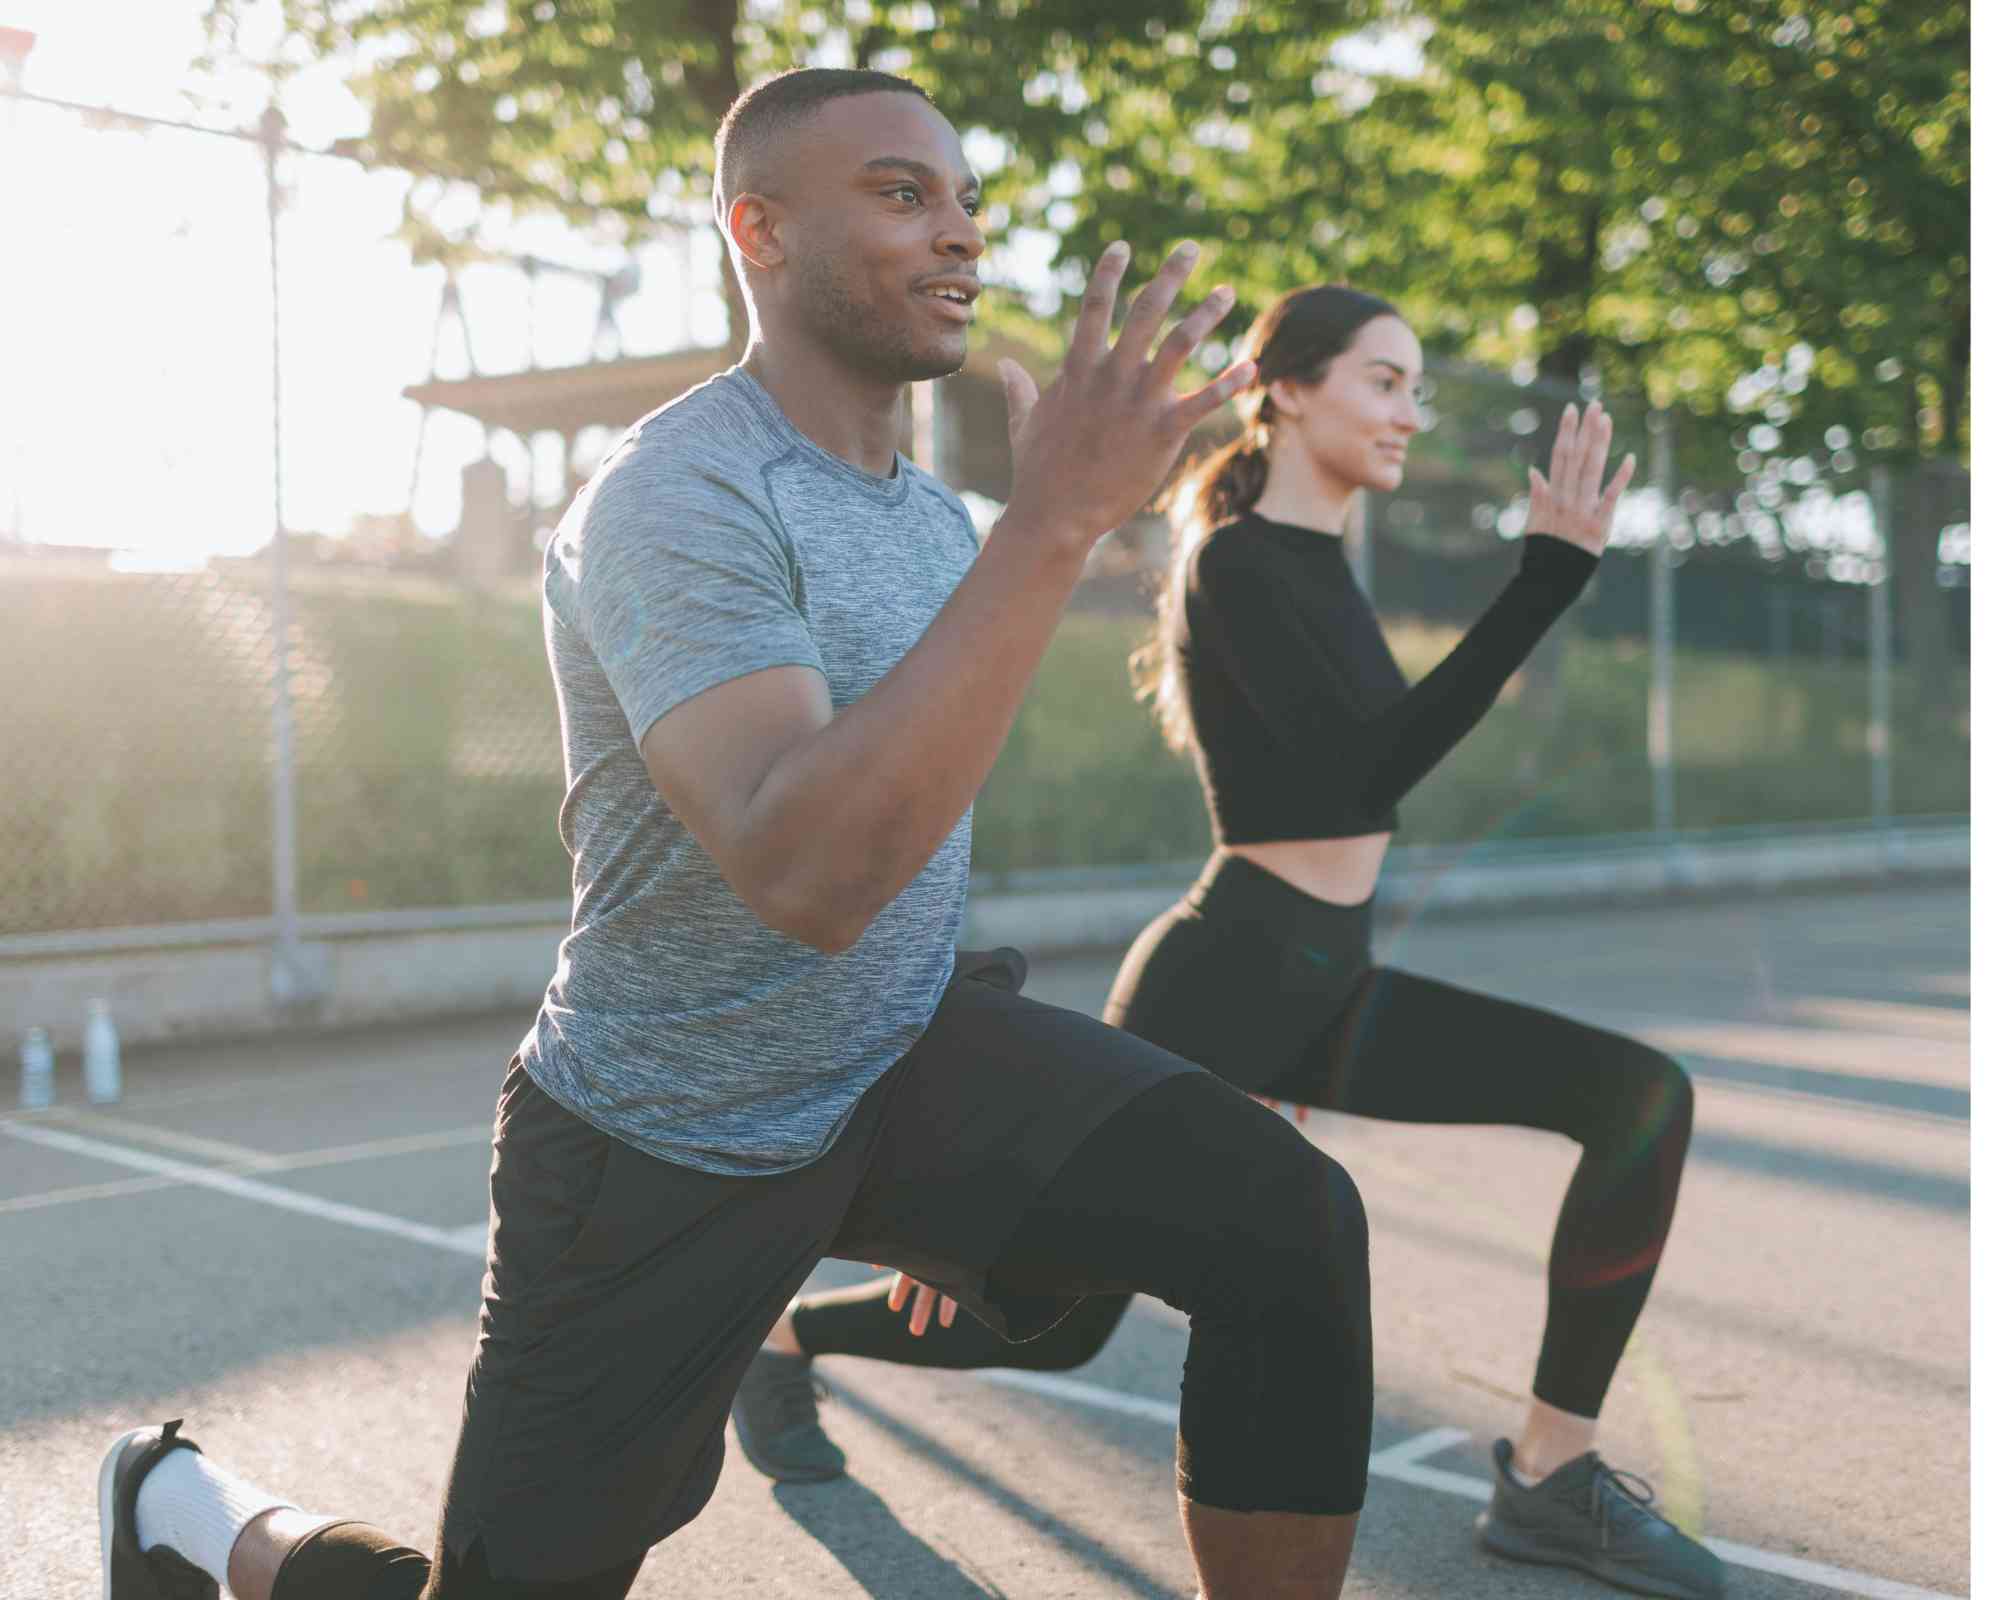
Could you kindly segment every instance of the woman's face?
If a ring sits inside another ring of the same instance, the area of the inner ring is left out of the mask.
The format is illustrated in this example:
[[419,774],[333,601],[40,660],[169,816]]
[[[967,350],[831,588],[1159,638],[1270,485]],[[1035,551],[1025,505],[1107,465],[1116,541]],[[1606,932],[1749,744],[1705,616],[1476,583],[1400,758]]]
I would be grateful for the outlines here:
[[1363,325],[1316,386],[1283,379],[1271,386],[1271,399],[1280,416],[1274,432],[1291,434],[1304,450],[1316,474],[1332,493],[1364,489],[1390,493],[1401,485],[1409,440],[1422,426],[1415,392],[1422,376],[1422,351],[1415,334],[1400,318],[1384,314]]

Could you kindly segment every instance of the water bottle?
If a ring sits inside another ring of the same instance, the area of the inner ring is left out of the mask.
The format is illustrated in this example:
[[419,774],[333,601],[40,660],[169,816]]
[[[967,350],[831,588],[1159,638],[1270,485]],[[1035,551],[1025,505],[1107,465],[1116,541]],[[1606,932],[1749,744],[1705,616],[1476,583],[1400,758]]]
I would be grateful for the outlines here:
[[41,1109],[52,1105],[54,1098],[54,1068],[52,1047],[46,1029],[34,1026],[28,1032],[21,1048],[21,1071],[20,1104],[25,1109]]
[[111,1018],[107,1001],[100,998],[89,1001],[84,1031],[83,1060],[85,1090],[89,1099],[98,1104],[114,1103],[121,1098],[122,1084],[118,1036]]

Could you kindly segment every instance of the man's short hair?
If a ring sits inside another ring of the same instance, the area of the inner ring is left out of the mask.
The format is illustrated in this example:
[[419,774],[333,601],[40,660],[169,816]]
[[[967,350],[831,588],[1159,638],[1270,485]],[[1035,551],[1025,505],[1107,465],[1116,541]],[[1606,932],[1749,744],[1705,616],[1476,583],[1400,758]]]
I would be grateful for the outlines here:
[[805,67],[784,72],[740,94],[723,117],[715,137],[714,208],[718,221],[725,221],[734,199],[744,192],[762,192],[772,187],[766,161],[780,147],[782,135],[807,120],[820,106],[835,99],[877,92],[911,93],[933,104],[924,89],[907,79],[876,70]]

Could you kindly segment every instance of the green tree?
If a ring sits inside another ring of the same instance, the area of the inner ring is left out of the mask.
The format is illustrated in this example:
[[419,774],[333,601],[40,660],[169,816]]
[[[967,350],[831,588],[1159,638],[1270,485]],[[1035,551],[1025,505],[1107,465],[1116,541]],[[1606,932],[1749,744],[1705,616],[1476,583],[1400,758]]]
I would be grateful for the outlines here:
[[[1869,461],[1963,460],[1969,441],[1969,4],[1951,0],[1495,0],[930,0],[930,4],[796,0],[281,0],[306,47],[350,59],[373,120],[356,153],[476,186],[498,201],[647,224],[706,215],[712,127],[736,93],[768,72],[804,62],[875,65],[916,78],[962,129],[989,133],[993,233],[1054,233],[1058,282],[1070,291],[1111,238],[1131,238],[1143,263],[1188,234],[1209,246],[1205,276],[1236,282],[1243,302],[1227,332],[1285,287],[1341,277],[1396,297],[1434,349],[1639,393],[1716,423],[1682,435],[1715,458],[1691,464],[1717,476],[1733,468],[1757,423],[1782,441],[1755,454],[1851,474]],[[1925,517],[1900,518],[1905,632],[1920,652],[1938,639]],[[1411,76],[1367,70],[1361,46],[1418,40],[1422,66]],[[1032,321],[997,294],[988,319],[1024,332]],[[241,0],[212,0],[213,31],[225,42]]]

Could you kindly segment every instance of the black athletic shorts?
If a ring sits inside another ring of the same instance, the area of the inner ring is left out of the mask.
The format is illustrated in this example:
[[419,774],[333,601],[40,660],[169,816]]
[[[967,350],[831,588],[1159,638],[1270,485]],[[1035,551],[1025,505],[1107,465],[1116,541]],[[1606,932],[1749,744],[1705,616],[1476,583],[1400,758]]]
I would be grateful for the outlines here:
[[1016,951],[963,955],[932,1023],[909,1053],[868,1091],[833,1147],[807,1167],[775,1176],[721,1177],[662,1162],[594,1129],[540,1092],[516,1060],[508,1069],[497,1113],[491,1183],[492,1219],[478,1343],[439,1534],[442,1547],[460,1553],[480,1537],[493,1570],[517,1579],[562,1578],[635,1557],[691,1519],[710,1497],[722,1463],[725,1419],[738,1382],[769,1329],[820,1259],[831,1256],[901,1268],[939,1289],[1012,1340],[1044,1332],[1076,1302],[996,1294],[987,1275],[1021,1219],[1066,1159],[1099,1124],[1149,1087],[1196,1068],[1139,1038],[1018,994],[1026,966]]

